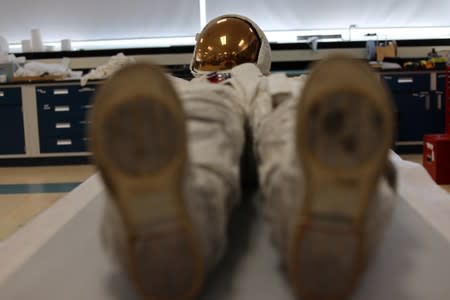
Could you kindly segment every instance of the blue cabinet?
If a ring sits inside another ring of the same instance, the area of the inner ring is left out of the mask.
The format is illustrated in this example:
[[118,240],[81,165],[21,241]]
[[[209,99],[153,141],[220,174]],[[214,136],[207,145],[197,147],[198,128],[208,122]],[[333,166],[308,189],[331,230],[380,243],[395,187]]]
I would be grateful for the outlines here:
[[445,99],[446,95],[446,73],[437,73],[437,80],[436,89],[433,93],[433,100],[434,104],[432,105],[433,113],[433,133],[445,133],[445,123],[446,103]]
[[86,136],[87,126],[87,114],[91,106],[91,100],[95,91],[96,85],[91,85],[83,87],[76,85],[36,86],[36,95],[38,119],[40,149],[41,153],[76,152],[83,152],[87,151],[87,140]]
[[444,101],[445,79],[445,73],[427,72],[398,72],[396,73],[382,73],[381,76],[385,81],[391,92],[395,103],[397,118],[397,137],[395,150],[400,153],[422,153],[423,137],[426,134],[444,132],[445,120],[445,105]]
[[21,88],[12,87],[10,88],[0,88],[0,137],[1,141],[0,146],[0,154],[4,155],[13,154],[25,154],[24,126],[22,108],[22,101]]
[[389,74],[383,73],[382,77],[384,79],[391,91],[395,93],[399,92],[400,93],[409,93],[413,91],[428,91],[430,88],[430,73],[421,73],[417,74],[411,73],[397,73]]
[[406,142],[411,141],[409,142],[421,140],[428,126],[429,117],[425,109],[428,94],[418,93],[397,93],[394,97],[396,103],[397,123],[397,141]]

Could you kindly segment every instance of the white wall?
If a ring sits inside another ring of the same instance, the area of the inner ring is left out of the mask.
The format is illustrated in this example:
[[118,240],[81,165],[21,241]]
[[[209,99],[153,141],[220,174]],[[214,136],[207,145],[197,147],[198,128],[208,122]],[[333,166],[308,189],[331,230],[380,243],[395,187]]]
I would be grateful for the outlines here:
[[374,1],[364,0],[292,0],[260,1],[224,0],[207,0],[207,19],[225,13],[234,12],[246,15],[255,21],[265,30],[291,30],[314,29],[347,28],[353,23],[361,27],[395,27],[450,26],[450,1],[446,0],[378,0]]
[[[207,20],[225,13],[237,13],[245,15],[253,19],[266,31],[306,30],[323,29],[340,29],[347,30],[352,23],[361,29],[361,34],[375,31],[363,29],[369,27],[409,27],[414,28],[406,38],[412,39],[416,36],[422,38],[450,37],[450,0],[378,0],[374,1],[356,0],[228,0],[130,0],[122,1],[100,0],[0,0],[0,36],[4,37],[11,43],[20,43],[21,40],[30,38],[30,29],[40,28],[44,42],[57,42],[62,39],[83,40],[101,40],[185,36],[193,37],[200,29],[200,1],[205,1]],[[431,26],[447,28],[440,30],[427,28]],[[426,27],[421,31],[415,28]],[[269,39],[274,40],[269,33]],[[384,32],[382,38],[387,36]],[[350,34],[344,39],[349,39]]]
[[0,0],[0,36],[3,36],[11,43],[30,38],[30,29],[39,28],[44,41],[57,41],[67,38],[75,40],[85,40],[174,36],[192,36],[200,30],[199,9],[198,0],[128,0],[122,1],[106,0]]

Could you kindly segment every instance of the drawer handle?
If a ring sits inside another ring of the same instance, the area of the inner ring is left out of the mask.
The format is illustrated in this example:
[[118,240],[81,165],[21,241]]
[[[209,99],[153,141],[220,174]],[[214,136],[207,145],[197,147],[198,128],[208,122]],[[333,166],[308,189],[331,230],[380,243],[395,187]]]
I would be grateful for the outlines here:
[[53,92],[54,95],[65,95],[69,94],[69,90],[67,89],[54,89]]
[[83,105],[82,108],[86,109],[90,109],[94,106],[92,105]]
[[442,110],[443,106],[442,108],[443,105],[442,104],[442,94],[438,94],[437,97],[437,106],[438,110]]
[[389,80],[393,79],[392,78],[392,76],[384,76],[384,79]]
[[55,112],[66,112],[70,111],[70,107],[68,106],[55,106],[54,109]]
[[412,83],[414,82],[413,78],[400,78],[396,81],[401,84],[408,83]]
[[78,89],[78,92],[94,92],[95,90],[95,88],[83,87],[85,88]]
[[55,126],[56,129],[67,129],[71,128],[71,123],[56,123]]
[[426,95],[425,98],[425,107],[427,111],[429,111],[431,107],[431,104],[430,95]]
[[400,142],[395,142],[395,145],[402,146],[423,146],[423,142],[415,141],[398,141]]
[[58,145],[56,146],[63,146],[72,145],[72,140],[68,139],[63,139],[65,140],[57,140],[56,144]]
[[2,91],[0,91],[0,97],[4,97],[4,92]]

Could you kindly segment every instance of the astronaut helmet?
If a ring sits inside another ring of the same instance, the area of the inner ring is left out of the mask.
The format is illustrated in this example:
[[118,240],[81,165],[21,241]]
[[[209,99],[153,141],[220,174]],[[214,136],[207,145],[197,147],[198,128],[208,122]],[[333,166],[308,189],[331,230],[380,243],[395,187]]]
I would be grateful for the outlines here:
[[232,14],[226,14],[218,17],[210,21],[196,37],[196,43],[190,67],[191,72],[195,77],[216,72],[219,73],[228,73],[235,66],[245,63],[255,63],[264,75],[270,74],[271,58],[271,50],[270,45],[264,33],[257,24],[248,18],[240,15]]

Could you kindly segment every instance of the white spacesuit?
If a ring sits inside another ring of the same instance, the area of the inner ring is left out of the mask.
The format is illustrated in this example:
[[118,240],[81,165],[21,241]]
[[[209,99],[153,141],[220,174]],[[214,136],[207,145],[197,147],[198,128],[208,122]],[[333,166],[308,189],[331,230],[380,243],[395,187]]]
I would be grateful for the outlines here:
[[350,294],[390,215],[393,190],[382,176],[386,166],[389,147],[393,139],[393,114],[387,91],[364,64],[345,57],[331,57],[316,65],[309,76],[289,78],[284,74],[270,74],[270,46],[263,32],[253,21],[239,15],[226,15],[212,20],[198,36],[191,67],[195,79],[187,81],[165,75],[154,65],[137,64],[123,68],[104,84],[95,99],[90,132],[94,157],[111,198],[106,207],[103,228],[104,241],[131,276],[142,293],[150,299],[188,299],[198,294],[203,281],[223,255],[230,212],[240,201],[240,161],[245,141],[245,127],[250,128],[259,176],[259,186],[263,200],[264,214],[272,226],[274,242],[289,273],[291,282],[302,299],[343,299]]

